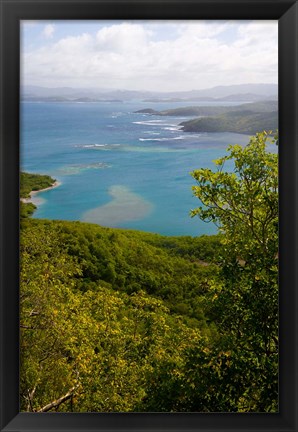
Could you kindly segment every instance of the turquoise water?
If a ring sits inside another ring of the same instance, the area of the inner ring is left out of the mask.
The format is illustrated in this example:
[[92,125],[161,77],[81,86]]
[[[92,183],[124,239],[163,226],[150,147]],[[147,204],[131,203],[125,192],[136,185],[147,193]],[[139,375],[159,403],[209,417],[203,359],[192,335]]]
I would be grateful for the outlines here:
[[86,221],[106,226],[136,229],[170,235],[199,235],[216,233],[216,226],[189,217],[189,211],[200,204],[197,198],[193,197],[191,188],[195,183],[189,173],[193,170],[199,168],[213,167],[213,160],[223,155],[228,144],[246,144],[249,140],[249,136],[229,133],[206,134],[184,133],[180,130],[178,124],[186,119],[185,117],[161,117],[137,113],[135,111],[149,106],[154,109],[161,110],[188,105],[184,103],[152,103],[136,101],[121,103],[36,103],[22,102],[21,107],[21,170],[35,173],[48,174],[62,182],[59,187],[39,193],[36,197],[38,208],[34,214],[34,218],[41,218]]

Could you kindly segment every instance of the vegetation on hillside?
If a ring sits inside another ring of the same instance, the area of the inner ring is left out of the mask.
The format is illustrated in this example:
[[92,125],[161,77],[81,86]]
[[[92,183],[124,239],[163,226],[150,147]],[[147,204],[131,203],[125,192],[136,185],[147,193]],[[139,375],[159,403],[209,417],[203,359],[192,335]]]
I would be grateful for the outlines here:
[[33,191],[37,191],[51,187],[55,183],[55,179],[54,179],[47,175],[34,174],[30,173],[22,172],[20,174],[20,199],[21,197],[20,206],[20,214],[21,218],[29,217],[33,214],[36,209],[36,205],[31,202],[26,202],[27,199],[30,198],[30,193]]
[[[216,161],[215,170],[199,169],[191,173],[196,182],[193,192],[199,199],[197,208],[192,211],[192,216],[216,223],[220,232],[218,236],[186,237],[169,237],[135,231],[106,228],[87,223],[21,218],[21,238],[20,309],[21,347],[20,395],[22,411],[45,412],[49,411],[70,412],[276,412],[278,408],[278,230],[278,188],[277,155],[267,152],[268,134],[262,133],[255,136],[246,147],[230,146],[228,155]],[[225,171],[225,161],[234,162],[234,171]]]
[[278,127],[278,106],[277,101],[264,101],[262,102],[249,103],[233,106],[195,106],[183,107],[160,111],[156,111],[150,108],[147,108],[137,111],[137,113],[145,113],[153,115],[166,116],[182,116],[199,117],[179,124],[184,132],[228,132],[254,135],[261,130],[276,130]]
[[267,130],[276,130],[278,126],[278,115],[277,111],[269,112],[256,113],[252,111],[233,111],[217,116],[213,116],[200,118],[184,122],[180,124],[185,132],[229,132],[253,135],[263,127]]
[[163,116],[217,116],[229,113],[243,112],[243,111],[251,113],[268,113],[277,111],[278,107],[277,101],[265,101],[261,102],[248,103],[232,106],[192,106],[182,107],[171,109],[159,111],[149,108],[147,108],[136,111],[136,113],[145,113]]
[[34,174],[30,173],[22,172],[20,174],[20,197],[23,198],[29,198],[32,191],[36,191],[44,189],[50,187],[54,184],[56,180],[51,177],[47,175]]

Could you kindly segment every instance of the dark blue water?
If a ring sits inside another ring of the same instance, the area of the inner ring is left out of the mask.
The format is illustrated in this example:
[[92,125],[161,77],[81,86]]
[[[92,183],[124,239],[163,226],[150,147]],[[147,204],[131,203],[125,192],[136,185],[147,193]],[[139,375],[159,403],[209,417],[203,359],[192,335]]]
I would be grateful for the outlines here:
[[24,102],[21,106],[21,169],[24,171],[50,175],[62,183],[59,187],[38,194],[35,198],[38,208],[33,217],[41,218],[88,221],[106,226],[136,229],[170,235],[199,235],[216,233],[216,227],[212,224],[206,224],[197,218],[191,219],[189,215],[190,210],[200,205],[198,199],[192,196],[191,188],[195,183],[190,174],[192,170],[203,167],[213,167],[212,161],[224,155],[226,147],[230,144],[246,144],[249,140],[249,136],[229,133],[206,134],[184,133],[179,129],[178,124],[187,118],[181,117],[161,117],[133,112],[146,107],[160,110],[188,105],[184,103],[149,103],[136,101],[124,103],[34,103]]

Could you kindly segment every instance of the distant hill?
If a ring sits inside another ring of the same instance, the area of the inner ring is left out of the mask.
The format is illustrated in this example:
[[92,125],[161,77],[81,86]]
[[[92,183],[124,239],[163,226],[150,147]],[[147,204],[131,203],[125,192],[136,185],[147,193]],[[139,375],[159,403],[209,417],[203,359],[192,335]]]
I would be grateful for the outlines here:
[[159,111],[147,108],[137,111],[139,113],[145,113],[153,115],[168,116],[195,116],[200,117],[180,123],[184,132],[232,132],[252,135],[263,130],[276,130],[278,127],[278,101],[267,100],[260,102],[242,104],[237,106],[230,107],[224,106],[199,106],[183,107],[175,109]]
[[231,95],[250,94],[259,95],[259,97],[264,99],[264,96],[277,96],[278,92],[278,84],[242,84],[238,85],[222,86],[217,86],[210,89],[202,90],[195,90],[189,95],[193,97],[199,96],[201,97],[205,96],[217,98],[224,98]]
[[241,94],[237,93],[238,94],[233,94],[222,97],[198,96],[187,97],[181,98],[183,97],[161,98],[154,98],[144,99],[143,102],[152,103],[156,103],[156,102],[160,103],[183,102],[242,102],[254,102],[264,100],[273,100],[277,99],[277,94],[268,95],[251,93],[245,93]]
[[64,98],[68,100],[83,98],[89,98],[98,100],[117,99],[125,101],[139,99],[151,102],[195,101],[221,100],[238,101],[251,101],[264,100],[268,98],[277,98],[278,88],[277,84],[241,84],[243,85],[223,86],[219,86],[207,89],[198,90],[165,92],[140,90],[113,89],[93,88],[83,88],[59,87],[53,88],[30,85],[26,85],[21,88],[22,100],[33,99],[37,101],[42,97],[45,102],[47,98],[62,100]]
[[25,96],[27,97],[23,97],[23,101],[32,102],[47,102],[45,103],[54,102],[68,102],[85,103],[106,102],[111,103],[115,102],[120,103],[124,102],[123,101],[119,99],[104,99],[98,98],[84,97],[74,98],[63,96],[42,96],[38,97],[34,96]]
[[230,112],[238,112],[247,110],[253,112],[269,112],[277,110],[277,101],[261,101],[263,102],[248,103],[235,106],[220,106],[190,107],[186,107],[170,110],[164,110],[160,112],[160,115],[167,116],[194,116],[192,115],[203,116],[217,115],[224,114]]
[[181,123],[184,132],[230,132],[253,135],[264,130],[274,130],[278,129],[278,111],[264,112],[255,112],[247,110],[245,111],[231,111],[218,116],[213,116],[200,118]]
[[262,102],[248,103],[239,105],[231,107],[232,106],[198,106],[182,107],[174,109],[158,111],[150,108],[146,108],[141,110],[136,111],[136,113],[145,113],[163,116],[211,116],[224,114],[230,112],[245,111],[262,112],[266,112],[277,111],[278,107],[277,101],[260,101]]
[[277,101],[266,101],[249,104],[239,105],[231,109],[227,109],[219,114],[199,118],[185,122],[180,123],[184,132],[232,132],[253,135],[264,130],[274,130],[278,129],[278,106]]

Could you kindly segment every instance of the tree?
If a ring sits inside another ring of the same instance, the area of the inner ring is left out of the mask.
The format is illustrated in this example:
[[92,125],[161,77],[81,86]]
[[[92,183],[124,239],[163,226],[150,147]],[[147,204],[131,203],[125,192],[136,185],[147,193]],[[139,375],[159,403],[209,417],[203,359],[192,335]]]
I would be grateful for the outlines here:
[[[198,215],[202,220],[216,223],[225,236],[225,243],[232,246],[233,253],[243,260],[250,260],[251,255],[261,255],[267,259],[275,259],[277,251],[278,188],[278,177],[277,154],[267,153],[266,149],[269,139],[267,133],[263,132],[253,137],[248,145],[243,148],[239,145],[231,146],[227,150],[231,153],[215,161],[217,168],[216,173],[209,169],[202,169],[194,171],[192,175],[197,181],[198,185],[193,187],[194,195],[198,197],[205,207],[200,207],[192,211],[192,216]],[[232,172],[223,171],[229,161],[234,161],[234,168]]]
[[[192,211],[192,216],[198,216],[206,222],[213,221],[220,229],[224,248],[221,260],[221,270],[219,279],[214,282],[206,297],[205,304],[209,318],[215,321],[221,334],[220,342],[208,354],[210,364],[214,363],[221,381],[221,387],[223,391],[225,384],[233,387],[233,405],[235,410],[250,411],[273,411],[277,409],[278,339],[278,171],[277,154],[267,152],[267,145],[277,143],[277,137],[271,138],[269,133],[264,132],[252,137],[246,148],[237,145],[228,147],[229,154],[215,161],[216,171],[205,169],[196,170],[191,174],[198,183],[193,188],[194,195],[203,203],[200,207]],[[216,362],[225,352],[232,357],[232,361]],[[222,382],[225,373],[228,378]]]
[[80,270],[76,262],[60,249],[58,235],[52,231],[50,226],[38,227],[33,227],[29,230],[22,229],[21,237],[20,308],[20,350],[21,356],[20,383],[21,409],[29,411],[48,411],[51,407],[57,409],[62,404],[70,399],[78,388],[80,383],[76,371],[70,367],[69,359],[66,350],[66,343],[70,337],[68,330],[70,319],[73,314],[71,310],[76,308],[75,298],[72,292],[73,276],[80,274]]
[[[21,411],[42,412],[52,411],[99,412],[142,411],[152,382],[160,363],[171,361],[174,365],[182,363],[185,348],[192,345],[198,337],[198,330],[188,328],[183,322],[182,318],[172,316],[162,300],[150,296],[142,290],[129,294],[118,291],[108,283],[86,281],[85,289],[81,290],[82,265],[77,256],[69,255],[62,229],[63,225],[75,227],[75,223],[63,223],[55,221],[42,221],[26,219],[22,223],[21,237],[20,308],[20,349],[21,353],[20,386]],[[73,228],[73,246],[81,239]]]

